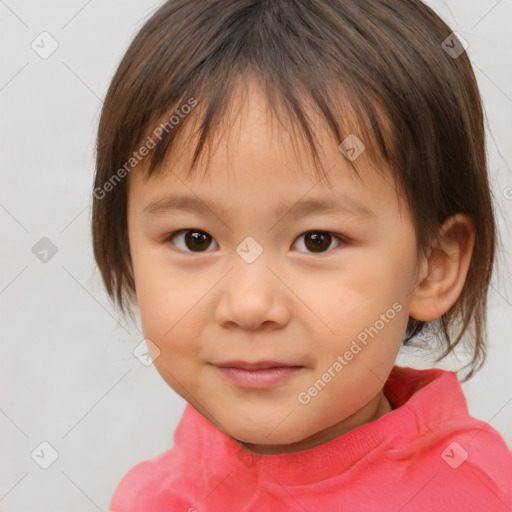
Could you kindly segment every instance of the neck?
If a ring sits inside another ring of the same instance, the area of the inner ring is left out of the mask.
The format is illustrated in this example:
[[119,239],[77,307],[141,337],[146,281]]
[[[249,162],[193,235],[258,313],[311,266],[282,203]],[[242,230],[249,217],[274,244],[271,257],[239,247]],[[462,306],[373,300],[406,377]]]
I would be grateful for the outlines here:
[[354,414],[338,423],[297,442],[284,445],[260,445],[238,441],[244,448],[252,452],[260,454],[273,455],[284,453],[295,452],[309,449],[326,443],[353,429],[370,422],[375,421],[386,414],[392,411],[392,406],[382,391],[375,398]]

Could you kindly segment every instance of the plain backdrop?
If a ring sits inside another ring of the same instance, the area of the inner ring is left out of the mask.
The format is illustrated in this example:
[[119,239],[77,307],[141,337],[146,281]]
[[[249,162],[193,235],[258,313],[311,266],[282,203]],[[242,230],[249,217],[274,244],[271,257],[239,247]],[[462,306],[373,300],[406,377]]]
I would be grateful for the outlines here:
[[[136,32],[161,2],[153,0],[67,0],[39,2],[0,0],[2,58],[0,81],[1,123],[1,154],[0,218],[2,238],[0,286],[1,334],[0,438],[1,448],[0,511],[106,511],[112,492],[123,475],[135,464],[167,450],[186,402],[164,383],[153,366],[143,366],[132,352],[143,340],[142,332],[120,321],[104,290],[92,256],[90,223],[95,137],[103,97],[115,70]],[[512,200],[512,155],[510,132],[512,117],[512,3],[508,0],[432,0],[428,3],[470,44],[467,50],[482,92],[486,114],[491,181],[502,240],[500,275],[495,275],[489,296],[490,349],[486,365],[473,379],[463,385],[471,414],[493,425],[512,447],[512,370],[510,267]],[[408,351],[397,362],[423,368],[432,364],[426,357]],[[51,44],[59,47],[45,59],[39,52],[52,50]]]

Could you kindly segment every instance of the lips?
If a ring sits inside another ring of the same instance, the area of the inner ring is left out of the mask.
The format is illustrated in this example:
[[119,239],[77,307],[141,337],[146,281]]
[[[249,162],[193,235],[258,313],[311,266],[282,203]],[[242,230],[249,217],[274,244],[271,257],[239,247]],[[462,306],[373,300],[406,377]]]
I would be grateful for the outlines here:
[[297,365],[276,361],[260,361],[256,362],[238,361],[231,361],[227,362],[213,364],[218,370],[231,384],[235,384],[241,388],[264,389],[272,388],[285,383],[289,379],[296,375],[300,374],[304,371],[305,367],[301,365]]
[[303,367],[300,365],[296,365],[282,362],[274,361],[261,361],[257,362],[235,361],[229,361],[231,362],[217,363],[213,365],[222,368],[235,368],[254,371],[257,370],[262,370],[274,368],[283,368],[288,367],[292,368]]

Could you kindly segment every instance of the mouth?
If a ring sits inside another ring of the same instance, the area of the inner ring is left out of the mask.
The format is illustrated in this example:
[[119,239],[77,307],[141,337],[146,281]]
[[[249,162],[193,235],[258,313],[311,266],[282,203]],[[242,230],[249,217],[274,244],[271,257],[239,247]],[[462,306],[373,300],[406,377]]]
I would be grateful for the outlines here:
[[212,364],[220,371],[220,373],[231,382],[241,387],[248,388],[267,388],[276,386],[284,382],[304,369],[304,366],[274,361],[261,361],[257,362],[235,361],[219,363]]

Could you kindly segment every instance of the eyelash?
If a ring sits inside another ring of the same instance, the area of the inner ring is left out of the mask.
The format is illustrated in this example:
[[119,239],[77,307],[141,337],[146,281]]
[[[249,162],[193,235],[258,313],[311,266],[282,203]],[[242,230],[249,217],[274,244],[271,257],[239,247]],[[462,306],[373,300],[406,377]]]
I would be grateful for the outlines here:
[[[349,240],[345,237],[328,231],[320,230],[309,230],[296,237],[298,239],[308,234],[318,234],[329,235],[334,238],[339,240],[338,245],[334,249],[336,249],[341,245],[345,245],[349,243]],[[165,236],[164,240],[163,240],[165,244],[169,244],[176,247],[172,240],[178,235],[182,233],[192,232],[196,233],[209,234],[203,230],[190,228],[188,229],[184,229],[172,232]],[[208,250],[204,251],[194,251],[179,249],[172,249],[181,252],[192,254],[200,254],[210,252],[212,252]],[[333,249],[329,250],[319,252],[305,251],[298,251],[301,252],[305,252],[311,254],[325,254],[332,251]]]

